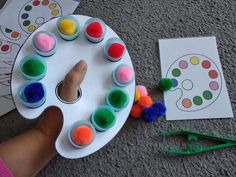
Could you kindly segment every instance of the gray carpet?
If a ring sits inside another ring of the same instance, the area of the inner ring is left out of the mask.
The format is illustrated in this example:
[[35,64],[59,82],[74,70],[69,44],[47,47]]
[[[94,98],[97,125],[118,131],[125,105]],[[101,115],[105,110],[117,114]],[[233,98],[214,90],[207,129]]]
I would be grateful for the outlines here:
[[[218,48],[233,108],[234,114],[236,110],[236,88],[235,90],[236,60],[236,1],[232,0],[119,0],[102,0],[98,1],[92,0],[83,0],[75,13],[98,17],[102,19],[117,32],[127,45],[136,71],[136,79],[137,83],[146,85],[152,92],[152,96],[157,100],[163,100],[162,94],[156,90],[157,83],[160,78],[160,65],[157,41],[161,38],[186,37],[193,36],[209,36],[213,35],[217,37]],[[129,118],[124,126],[116,137],[106,146],[97,152],[85,158],[77,160],[70,160],[57,156],[40,172],[38,176],[43,177],[72,177],[123,176],[138,177],[161,176],[170,177],[174,176],[179,177],[191,177],[236,176],[236,152],[235,148],[230,148],[222,150],[214,151],[199,155],[191,156],[170,157],[160,154],[158,149],[168,147],[177,147],[185,142],[181,139],[176,141],[164,139],[157,134],[161,131],[168,130],[190,129],[200,132],[210,132],[216,135],[228,137],[236,137],[236,119],[203,120],[185,121],[168,121],[161,119],[153,124],[149,124],[138,120],[133,120]],[[31,121],[20,119],[20,116],[15,110],[0,119],[0,141],[3,141],[28,129],[34,125],[35,121]],[[1,1],[0,3],[1,7],[5,1]]]

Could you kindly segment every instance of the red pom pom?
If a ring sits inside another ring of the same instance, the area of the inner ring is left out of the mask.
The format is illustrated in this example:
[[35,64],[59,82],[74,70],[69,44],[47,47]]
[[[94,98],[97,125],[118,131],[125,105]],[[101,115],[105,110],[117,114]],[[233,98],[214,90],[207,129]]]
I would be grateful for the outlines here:
[[102,29],[103,31],[102,26],[100,23],[96,22],[93,22],[87,26],[86,31],[88,35],[94,38],[98,38],[101,37],[102,33]]
[[141,107],[146,108],[151,106],[153,102],[151,97],[149,96],[141,96],[138,101],[138,103]]
[[125,46],[121,44],[117,43],[113,43],[113,45],[112,43],[108,50],[108,55],[112,57],[113,58],[120,58],[122,55],[125,49]]
[[132,107],[131,112],[132,113],[130,113],[133,118],[137,119],[141,117],[142,111],[142,107],[137,104],[134,104]]

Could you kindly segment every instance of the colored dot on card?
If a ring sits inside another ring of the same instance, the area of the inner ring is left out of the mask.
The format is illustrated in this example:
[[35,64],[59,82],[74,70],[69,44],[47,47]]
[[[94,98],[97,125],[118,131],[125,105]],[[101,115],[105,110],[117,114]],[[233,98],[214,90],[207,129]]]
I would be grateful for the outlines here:
[[10,46],[9,48],[9,45],[4,45],[1,47],[1,51],[5,52],[9,50]]
[[203,95],[204,99],[209,100],[211,100],[213,97],[213,95],[211,91],[207,90],[203,92]]
[[191,80],[187,79],[183,81],[182,84],[183,89],[187,90],[191,90],[193,87],[193,82]]
[[213,82],[210,82],[209,86],[211,90],[215,91],[219,89],[219,84],[215,81],[211,81]]
[[30,25],[28,28],[29,33],[30,32],[34,32],[36,29],[35,25]]
[[172,71],[172,75],[176,77],[179,77],[181,75],[181,71],[177,68],[174,68]]
[[43,6],[47,6],[49,3],[49,1],[47,0],[43,0],[42,3]]
[[34,6],[38,6],[40,3],[40,1],[39,0],[35,0],[33,3]]
[[202,67],[206,69],[209,69],[211,67],[211,63],[207,60],[204,60],[202,63]]
[[176,79],[172,79],[173,87],[177,87],[178,85],[178,81]]
[[52,9],[56,8],[57,4],[56,6],[56,3],[51,3],[49,6],[50,9]]
[[218,75],[217,71],[213,70],[210,70],[209,73],[208,73],[210,78],[215,79],[219,76]]
[[187,61],[183,60],[182,59],[179,63],[179,67],[182,69],[186,69],[188,66],[188,65]]
[[203,102],[202,98],[199,96],[195,96],[193,99],[193,103],[198,106],[200,106]]
[[5,31],[7,33],[11,33],[13,31],[10,29],[6,28]]
[[29,26],[30,25],[30,21],[29,20],[25,20],[23,23],[24,26]]
[[59,10],[55,9],[57,10],[53,10],[51,13],[52,16],[55,16],[59,14]]
[[39,17],[35,19],[35,23],[38,25],[42,25],[45,21],[46,20],[42,17]]
[[25,13],[24,12],[21,16],[22,19],[27,19],[29,16],[29,14]]
[[190,61],[192,65],[198,65],[199,63],[199,58],[195,56],[191,57]]
[[25,8],[25,11],[29,11],[33,8],[32,7],[31,5],[27,5]]
[[186,98],[185,97],[182,101],[182,105],[186,108],[190,108],[192,105],[192,101],[190,99]]
[[18,38],[20,34],[19,33],[14,31],[13,33],[12,31],[11,37],[14,38]]

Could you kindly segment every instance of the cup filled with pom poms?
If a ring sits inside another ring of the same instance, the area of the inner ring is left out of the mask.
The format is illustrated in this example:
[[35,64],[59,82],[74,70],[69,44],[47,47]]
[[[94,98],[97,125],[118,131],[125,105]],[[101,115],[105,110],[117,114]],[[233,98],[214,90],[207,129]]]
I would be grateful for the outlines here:
[[18,98],[22,104],[26,106],[27,107],[32,108],[36,108],[41,106],[46,100],[46,91],[45,87],[42,83],[35,81],[28,81],[22,85],[18,90]]
[[104,48],[104,54],[105,56],[109,61],[116,62],[120,61],[124,55],[126,51],[126,46],[122,40],[118,38],[111,38],[105,43]]
[[93,141],[95,137],[95,129],[93,125],[90,122],[86,121],[76,121],[71,127],[68,133],[68,137],[69,141],[74,147],[79,148],[83,148],[91,144]]
[[33,54],[29,54],[22,59],[20,63],[20,71],[23,76],[27,79],[32,80],[39,80],[43,78],[46,74],[47,69],[47,65],[45,61],[41,56]]

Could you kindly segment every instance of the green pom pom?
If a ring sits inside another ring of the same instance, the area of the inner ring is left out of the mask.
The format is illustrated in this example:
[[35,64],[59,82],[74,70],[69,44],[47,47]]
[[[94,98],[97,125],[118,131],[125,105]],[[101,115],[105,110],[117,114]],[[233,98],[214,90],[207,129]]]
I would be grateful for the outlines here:
[[121,90],[118,89],[113,91],[109,94],[108,99],[110,103],[114,108],[119,108],[117,109],[123,108],[126,103],[127,103],[128,99],[127,95],[126,94],[126,93]]
[[45,69],[45,67],[43,63],[38,60],[31,59],[27,61],[23,64],[23,65],[22,69],[25,74],[31,76],[37,76],[43,73]]
[[97,110],[94,115],[94,120],[96,124],[100,127],[105,129],[111,126],[115,120],[115,115],[109,110],[111,109],[105,108],[101,108]]
[[163,91],[167,91],[171,89],[173,87],[173,83],[171,79],[167,78],[162,78],[159,82],[158,84],[159,88]]

